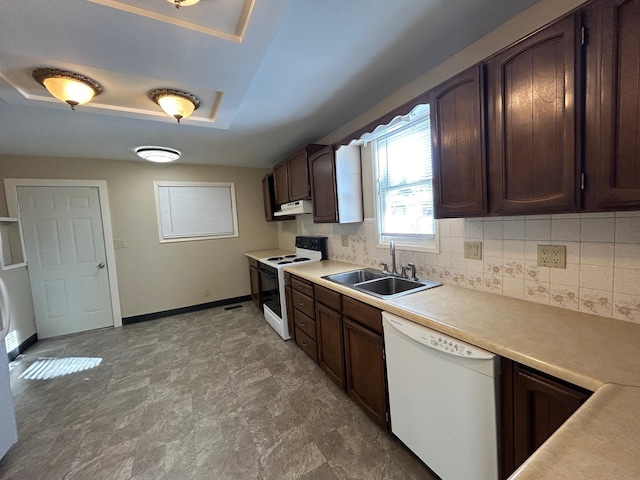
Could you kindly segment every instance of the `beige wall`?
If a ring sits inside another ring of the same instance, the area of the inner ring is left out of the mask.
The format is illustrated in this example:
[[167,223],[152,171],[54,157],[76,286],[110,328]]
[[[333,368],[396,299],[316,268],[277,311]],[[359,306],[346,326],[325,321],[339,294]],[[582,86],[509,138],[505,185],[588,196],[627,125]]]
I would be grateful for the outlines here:
[[[264,221],[262,200],[261,179],[267,170],[261,169],[171,164],[157,164],[101,160],[17,157],[0,155],[0,177],[5,178],[37,178],[106,180],[108,190],[114,239],[125,239],[127,248],[115,250],[119,289],[123,317],[145,314],[246,295],[250,292],[247,262],[244,252],[278,247],[278,227]],[[169,243],[159,244],[153,185],[155,180],[190,181],[226,181],[235,183],[239,230],[239,238]],[[0,215],[7,215],[7,209],[3,186],[0,186]],[[209,297],[203,296],[203,289],[209,289]]]

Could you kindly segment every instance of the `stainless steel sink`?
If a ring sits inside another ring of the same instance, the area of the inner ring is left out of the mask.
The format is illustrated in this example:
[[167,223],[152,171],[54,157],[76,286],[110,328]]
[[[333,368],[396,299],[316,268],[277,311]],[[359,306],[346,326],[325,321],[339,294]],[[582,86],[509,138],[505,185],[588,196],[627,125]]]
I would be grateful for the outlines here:
[[380,271],[373,269],[361,269],[325,276],[324,278],[343,285],[350,286],[375,279],[385,278],[387,276]]
[[321,277],[323,278],[383,299],[389,299],[413,293],[435,287],[440,286],[440,282],[424,281],[420,280],[416,281],[402,278],[385,274],[378,270],[370,269],[362,269]]

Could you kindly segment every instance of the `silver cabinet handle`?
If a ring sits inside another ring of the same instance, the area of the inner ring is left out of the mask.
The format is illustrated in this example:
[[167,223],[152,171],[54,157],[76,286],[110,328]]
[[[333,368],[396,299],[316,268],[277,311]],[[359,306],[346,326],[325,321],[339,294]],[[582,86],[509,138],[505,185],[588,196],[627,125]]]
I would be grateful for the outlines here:
[[105,267],[105,264],[101,262],[101,263],[98,264],[98,268],[100,268],[101,269]]

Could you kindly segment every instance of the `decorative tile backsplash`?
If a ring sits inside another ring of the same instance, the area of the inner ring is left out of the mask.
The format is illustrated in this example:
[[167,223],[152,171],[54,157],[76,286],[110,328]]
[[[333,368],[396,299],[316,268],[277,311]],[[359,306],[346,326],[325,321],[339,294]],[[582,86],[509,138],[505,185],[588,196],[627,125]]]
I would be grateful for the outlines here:
[[[396,256],[399,264],[416,263],[419,278],[439,281],[464,287],[579,311],[640,323],[640,212],[616,212],[611,213],[577,214],[439,220],[440,242],[440,254],[398,250]],[[298,234],[328,236],[329,258],[379,269],[380,262],[390,262],[388,247],[377,247],[374,219],[366,219],[364,223],[343,225],[335,224],[313,224],[311,215],[303,215],[296,219]],[[537,244],[566,245],[566,270],[537,266]],[[464,259],[464,242],[470,240],[483,242],[483,260]],[[341,235],[348,235],[348,247],[342,247]]]

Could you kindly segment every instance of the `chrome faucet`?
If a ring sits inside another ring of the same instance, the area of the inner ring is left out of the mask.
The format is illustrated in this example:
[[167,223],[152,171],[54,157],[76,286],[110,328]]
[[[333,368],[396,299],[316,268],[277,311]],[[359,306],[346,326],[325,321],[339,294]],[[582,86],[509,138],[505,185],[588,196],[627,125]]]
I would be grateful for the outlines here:
[[396,262],[395,243],[394,241],[390,241],[390,245],[391,265],[391,271],[390,273],[394,276],[401,276],[401,274],[397,271]]
[[[416,269],[415,264],[410,263],[405,267],[401,267],[400,273],[397,269],[396,262],[395,241],[390,241],[391,269],[390,271],[386,262],[382,262],[379,264],[383,267],[382,274],[389,275],[407,279],[411,278],[411,279],[417,282]],[[409,275],[406,271],[411,270],[411,277]]]

